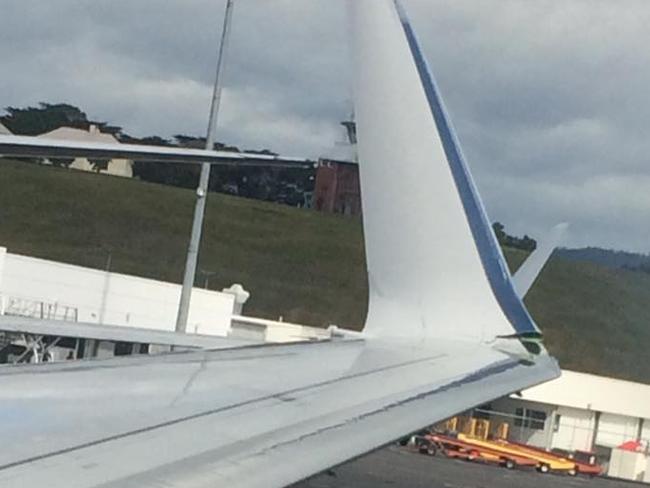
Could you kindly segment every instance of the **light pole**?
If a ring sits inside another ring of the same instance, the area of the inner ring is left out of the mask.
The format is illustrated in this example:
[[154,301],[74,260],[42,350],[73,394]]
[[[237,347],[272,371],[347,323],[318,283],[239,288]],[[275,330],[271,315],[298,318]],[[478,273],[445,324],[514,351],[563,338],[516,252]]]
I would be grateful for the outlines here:
[[[192,288],[194,284],[198,254],[200,244],[210,172],[210,163],[202,163],[200,178],[197,194],[192,230],[187,256],[183,283],[179,305],[175,331],[185,333],[186,331]],[[234,4],[234,0],[227,0],[222,33],[217,62],[215,81],[206,138],[206,149],[213,149],[221,96],[223,69],[225,62]]]

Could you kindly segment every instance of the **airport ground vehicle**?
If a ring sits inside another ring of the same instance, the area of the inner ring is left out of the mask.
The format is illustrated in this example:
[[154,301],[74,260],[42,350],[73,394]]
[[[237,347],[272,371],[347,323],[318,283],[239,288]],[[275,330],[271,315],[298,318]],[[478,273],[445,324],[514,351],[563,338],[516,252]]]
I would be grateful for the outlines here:
[[[596,453],[583,451],[570,452],[557,449],[552,451],[522,443],[508,440],[511,424],[507,422],[494,423],[493,419],[461,415],[451,418],[435,427],[429,434],[429,441],[424,438],[425,431],[420,436],[423,440],[419,444],[426,442],[433,443],[450,457],[460,458],[503,465],[510,468],[518,466],[534,466],[541,472],[555,471],[567,473],[571,475],[581,474],[591,476],[601,475],[604,469],[596,462]],[[439,441],[446,440],[446,447]],[[420,452],[427,452],[426,448],[421,448]],[[479,413],[488,413],[489,409]]]
[[550,452],[543,449],[521,443],[517,443],[510,441],[511,444],[521,447],[523,449],[539,453],[543,455],[552,455],[573,462],[575,465],[576,474],[582,474],[592,476],[597,476],[603,473],[603,468],[596,461],[596,457],[595,453],[587,451],[577,451],[569,453],[565,451],[555,450]]
[[437,446],[448,457],[463,459],[473,461],[496,464],[511,469],[520,466],[537,467],[537,461],[524,456],[520,456],[514,453],[505,453],[495,449],[491,449],[485,446],[479,447],[471,443],[458,438],[434,434],[429,437],[431,443]]
[[452,435],[433,434],[423,437],[443,452],[449,457],[465,459],[469,461],[476,461],[497,464],[510,469],[520,466],[533,467],[543,474],[551,471],[564,472],[570,475],[576,475],[580,469],[577,462],[548,451],[531,447],[523,444],[512,443],[502,439],[486,440],[472,438],[463,434]]
[[419,434],[415,435],[410,439],[413,445],[417,449],[420,454],[425,454],[433,456],[437,454],[439,448],[438,444],[431,439],[431,434],[424,432]]
[[604,473],[603,467],[596,462],[596,456],[593,452],[583,451],[576,451],[573,455],[573,461],[575,462],[578,473],[587,475],[592,476],[598,476]]

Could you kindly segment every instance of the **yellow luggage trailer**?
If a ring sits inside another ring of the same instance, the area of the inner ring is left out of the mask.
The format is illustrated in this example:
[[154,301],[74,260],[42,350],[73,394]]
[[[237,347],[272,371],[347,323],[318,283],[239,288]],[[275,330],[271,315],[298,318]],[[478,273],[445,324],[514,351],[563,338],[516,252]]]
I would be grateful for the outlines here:
[[545,473],[551,471],[561,471],[573,476],[577,473],[575,462],[544,450],[521,444],[513,443],[503,440],[493,440],[493,441],[477,439],[471,437],[464,434],[458,434],[458,439],[481,448],[489,449],[489,450],[520,457],[528,458],[536,461],[538,471]]

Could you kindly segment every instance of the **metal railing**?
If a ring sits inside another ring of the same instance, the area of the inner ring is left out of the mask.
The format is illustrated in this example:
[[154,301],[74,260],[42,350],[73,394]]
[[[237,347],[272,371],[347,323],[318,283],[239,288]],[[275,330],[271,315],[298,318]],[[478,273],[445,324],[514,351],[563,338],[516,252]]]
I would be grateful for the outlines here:
[[0,314],[54,320],[78,322],[78,308],[70,305],[60,303],[13,296],[2,296],[0,299]]

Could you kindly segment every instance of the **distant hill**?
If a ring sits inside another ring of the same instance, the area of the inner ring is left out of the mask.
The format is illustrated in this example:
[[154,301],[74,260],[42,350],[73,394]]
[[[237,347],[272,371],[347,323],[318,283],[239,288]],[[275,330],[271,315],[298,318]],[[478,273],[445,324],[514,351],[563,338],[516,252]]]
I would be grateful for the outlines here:
[[563,248],[556,251],[556,255],[565,259],[573,261],[589,262],[613,268],[627,268],[631,269],[644,268],[650,268],[650,255],[637,253],[592,247],[584,247],[586,248],[572,249]]
[[[109,251],[115,271],[180,282],[182,273],[194,202],[194,191],[156,184],[16,162],[0,161],[0,244],[14,252],[104,269]],[[362,326],[366,311],[367,290],[362,232],[359,220],[220,194],[209,194],[199,269],[218,272],[209,282],[216,290],[238,281],[253,293],[245,313],[323,326],[333,324],[358,329]],[[647,359],[650,346],[650,274],[566,258],[562,253],[552,258],[525,301],[545,335],[545,344],[565,368],[650,383],[650,363]],[[515,268],[528,256],[526,251],[508,248],[504,251],[511,267]]]

